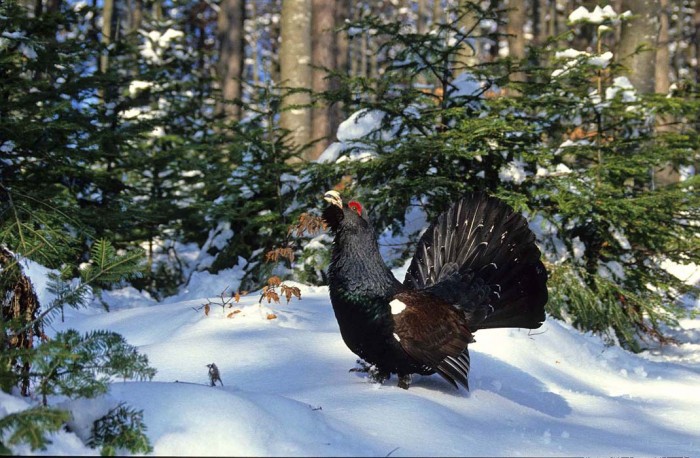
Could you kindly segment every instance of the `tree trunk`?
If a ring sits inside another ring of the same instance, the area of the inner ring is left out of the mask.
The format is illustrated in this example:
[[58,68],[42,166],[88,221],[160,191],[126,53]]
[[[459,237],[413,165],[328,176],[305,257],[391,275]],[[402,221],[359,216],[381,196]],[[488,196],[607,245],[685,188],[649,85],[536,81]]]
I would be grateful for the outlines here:
[[669,48],[669,0],[659,0],[661,11],[659,16],[660,20],[659,32],[655,60],[655,92],[665,94],[668,92],[669,86],[670,57]]
[[[622,4],[622,11],[630,10],[634,15],[631,19],[622,23],[620,41],[618,47],[618,56],[626,67],[628,77],[631,82],[640,93],[653,93],[655,88],[655,60],[656,54],[655,50],[660,26],[659,14],[660,12],[658,0],[624,0]],[[641,51],[637,52],[640,47]]]
[[442,4],[441,0],[433,0],[432,17],[431,16],[432,24],[435,25],[440,24],[444,19]]
[[163,10],[161,2],[161,0],[157,0],[153,2],[152,7],[152,12],[153,18],[157,21],[161,21],[163,18]]
[[[282,0],[280,59],[280,79],[283,86],[292,88],[311,89],[312,85],[311,50],[311,0]],[[301,147],[309,143],[311,131],[311,111],[308,107],[310,100],[309,94],[304,92],[298,92],[285,97],[283,104],[283,110],[280,116],[280,125],[291,132],[291,144],[296,147]],[[295,105],[304,107],[288,108]]]
[[[114,0],[103,0],[103,15],[101,33],[101,43],[106,47],[112,43],[112,24],[114,8]],[[107,50],[103,50],[100,59],[100,69],[101,73],[106,73],[109,65],[109,58]]]
[[[670,86],[669,79],[670,62],[669,43],[669,0],[659,0],[660,9],[660,24],[658,40],[655,59],[655,93],[667,94]],[[657,168],[654,173],[654,184],[662,186],[678,182],[681,179],[677,169],[673,164],[669,163],[664,166]],[[674,128],[673,118],[670,116],[661,116],[657,121],[656,129],[661,132],[666,131],[672,131]]]
[[[272,21],[272,24],[269,25],[270,47],[268,58],[266,58],[264,53],[260,56],[266,63],[263,69],[263,72],[267,71],[269,74],[269,79],[272,81],[277,82],[281,81],[280,74],[280,62],[281,58],[280,49],[281,33],[280,26],[280,21]],[[271,5],[267,7],[273,9],[273,11],[267,13],[274,15],[278,11],[278,4],[281,4],[281,0],[271,1]],[[279,8],[281,11],[281,6]]]
[[[349,64],[350,41],[348,37],[347,31],[343,31],[338,33],[335,38],[337,50],[336,57],[336,69],[347,74],[350,71]],[[351,18],[352,10],[352,5],[351,0],[336,0],[336,11],[335,24],[340,25]]]
[[508,4],[507,23],[506,32],[508,36],[509,56],[515,59],[522,59],[525,55],[525,47],[524,26],[527,15],[527,11],[525,5],[525,0],[509,0]]
[[369,37],[369,32],[364,31],[360,38],[359,65],[359,72],[360,76],[365,77],[369,77],[368,68],[368,59]]
[[533,36],[534,44],[540,45],[544,43],[547,37],[547,23],[546,19],[547,15],[547,0],[533,0],[532,5]]
[[470,67],[478,64],[479,45],[478,41],[474,39],[475,32],[478,26],[479,19],[476,12],[470,9],[470,4],[478,3],[474,0],[462,0],[460,3],[461,8],[459,12],[459,26],[462,31],[469,36],[461,46],[459,61],[454,72],[456,76],[466,71]]
[[[335,34],[336,51],[335,64],[336,70],[344,74],[349,74],[350,70],[349,66],[350,58],[350,46],[347,31],[342,31]],[[352,5],[351,0],[336,0],[336,7],[335,24],[338,25],[342,24],[347,20],[351,18],[352,10]],[[343,105],[337,101],[331,108],[331,134],[334,136],[339,125],[345,118]],[[339,81],[334,78],[331,82],[332,89],[338,89]]]
[[244,42],[245,0],[222,0],[218,17],[219,60],[218,65],[218,75],[220,80],[223,103],[219,104],[217,109],[220,114],[224,114],[228,119],[239,120],[241,116],[241,106],[232,102],[242,96],[242,80],[244,65],[245,46]]
[[694,38],[695,60],[694,64],[695,70],[695,80],[696,84],[700,84],[700,0],[696,0],[695,4],[694,21]]
[[427,3],[426,5],[427,0],[417,0],[417,8],[416,27],[417,33],[422,34],[426,33],[427,19]]
[[143,0],[135,0],[133,6],[131,13],[131,18],[130,31],[134,33],[138,31],[141,27],[143,19]]
[[[327,68],[332,71],[336,65],[336,52],[334,28],[335,24],[336,4],[335,0],[312,0],[312,61],[314,66]],[[318,140],[309,153],[307,159],[313,160],[317,159],[329,144],[332,133],[332,111],[330,105],[321,100],[317,104],[312,111],[311,140]],[[315,93],[328,91],[331,86],[331,82],[326,71],[320,68],[312,68],[312,87]]]
[[[509,0],[508,7],[506,32],[508,35],[509,56],[514,60],[522,60],[525,56],[525,45],[524,26],[527,15],[525,0]],[[516,72],[511,74],[510,79],[513,81],[525,81],[526,78],[524,72]],[[515,94],[517,91],[510,91]]]
[[[255,26],[251,32],[251,37],[250,56],[252,61],[251,72],[252,73],[251,78],[254,86],[258,86],[260,83],[260,75],[259,52],[259,32]],[[254,21],[257,17],[257,8],[256,1],[254,0],[248,3],[251,14],[250,16]]]

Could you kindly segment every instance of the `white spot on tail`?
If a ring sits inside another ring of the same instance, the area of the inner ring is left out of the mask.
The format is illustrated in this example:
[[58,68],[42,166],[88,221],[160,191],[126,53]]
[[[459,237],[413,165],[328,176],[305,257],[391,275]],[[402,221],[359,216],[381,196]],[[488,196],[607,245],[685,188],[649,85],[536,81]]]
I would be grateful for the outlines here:
[[393,337],[399,342],[401,341],[400,337],[395,333],[393,333]]
[[393,315],[399,314],[406,308],[406,304],[397,299],[395,299],[390,302],[391,311]]

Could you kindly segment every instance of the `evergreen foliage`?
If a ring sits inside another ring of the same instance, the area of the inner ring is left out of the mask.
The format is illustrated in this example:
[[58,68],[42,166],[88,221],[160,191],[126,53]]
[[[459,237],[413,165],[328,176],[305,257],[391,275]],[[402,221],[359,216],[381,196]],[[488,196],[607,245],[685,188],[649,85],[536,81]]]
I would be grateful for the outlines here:
[[12,451],[10,447],[25,443],[35,450],[39,449],[44,450],[49,442],[46,435],[60,430],[70,418],[70,413],[64,410],[40,406],[7,415],[0,419],[0,453],[4,455],[11,455]]
[[[138,252],[119,255],[107,241],[98,241],[93,245],[91,261],[80,268],[81,278],[68,281],[57,275],[52,278],[50,290],[56,297],[50,304],[40,306],[30,282],[23,273],[17,260],[5,249],[0,249],[1,296],[2,316],[0,323],[0,342],[2,350],[0,361],[0,385],[4,391],[11,392],[14,387],[19,387],[25,396],[32,392],[41,396],[43,405],[7,416],[0,421],[0,432],[5,439],[7,431],[10,435],[4,448],[26,442],[32,449],[44,448],[48,441],[47,434],[58,430],[69,417],[69,412],[48,407],[49,396],[74,398],[81,397],[91,398],[106,393],[110,382],[119,379],[151,379],[156,371],[149,366],[147,357],[142,355],[119,334],[109,331],[95,331],[82,335],[73,330],[57,333],[52,339],[44,334],[44,325],[50,317],[66,305],[76,307],[86,304],[92,292],[111,283],[118,283],[133,276],[141,263],[142,255]],[[112,423],[124,420],[120,434],[104,442],[106,452],[118,446],[137,453],[149,450],[143,446],[149,442],[143,432],[143,426],[125,406],[124,412],[113,417]]]
[[[538,237],[550,275],[550,314],[637,351],[649,340],[668,341],[662,330],[683,313],[677,298],[693,290],[662,268],[664,261],[700,263],[696,231],[700,214],[697,174],[677,184],[659,186],[653,172],[669,162],[680,168],[697,160],[700,143],[697,130],[698,88],[681,81],[669,96],[638,94],[621,75],[624,69],[616,57],[606,57],[600,30],[588,27],[596,53],[561,52],[560,43],[582,43],[581,37],[555,36],[521,62],[506,57],[479,64],[470,59],[471,47],[506,39],[497,32],[504,11],[479,6],[487,2],[465,2],[449,21],[422,35],[395,18],[396,8],[382,8],[343,27],[351,40],[370,38],[377,67],[350,75],[331,71],[332,91],[313,97],[342,105],[357,123],[381,118],[376,130],[338,142],[339,161],[308,164],[299,161],[308,145],[290,145],[290,133],[278,126],[283,98],[305,89],[275,86],[270,82],[247,86],[239,103],[247,117],[237,123],[217,115],[218,90],[211,71],[217,62],[213,44],[214,14],[204,3],[176,0],[163,4],[167,14],[150,14],[147,7],[139,27],[103,46],[97,36],[98,7],[81,2],[56,2],[57,10],[34,15],[16,0],[0,1],[0,305],[0,385],[5,392],[38,393],[46,405],[50,396],[89,397],[105,392],[109,380],[153,377],[147,360],[117,334],[99,330],[83,335],[71,330],[48,339],[43,326],[67,307],[83,307],[102,289],[127,282],[160,298],[177,292],[192,267],[217,271],[247,260],[243,289],[258,289],[272,276],[323,284],[330,240],[313,217],[323,191],[334,188],[363,201],[377,230],[402,231],[408,210],[417,206],[432,220],[454,200],[473,190],[488,190],[527,214]],[[122,404],[96,423],[93,445],[107,454],[150,451],[140,413]],[[21,442],[40,449],[65,422],[67,413],[45,405],[1,418],[2,453]],[[30,259],[59,272],[50,277],[51,302],[40,305],[19,259]],[[181,242],[206,247],[215,258],[211,265],[188,266],[177,255]],[[263,60],[274,60],[276,41],[272,25],[255,51],[267,47]],[[413,253],[418,234],[409,232],[396,265]],[[265,5],[261,21],[273,23],[273,6]],[[269,80],[274,64],[250,76]],[[472,18],[472,28],[459,27],[465,14]],[[108,57],[108,67],[99,67],[100,57]],[[233,234],[213,242],[219,232]]]
[[[209,68],[212,48],[200,45],[201,37],[181,33],[194,8],[187,2],[174,2],[169,20],[144,15],[141,30],[134,30],[105,49],[90,35],[97,10],[85,4],[60,3],[58,11],[34,17],[15,0],[0,4],[0,28],[5,32],[0,43],[0,100],[0,241],[24,254],[41,251],[41,264],[54,268],[88,259],[93,240],[107,238],[120,250],[140,244],[146,248],[148,265],[144,276],[133,281],[137,287],[147,289],[156,297],[173,293],[186,277],[172,247],[176,242],[193,241],[203,244],[209,226],[204,214],[218,194],[218,181],[228,176],[233,165],[223,153],[228,132],[214,129],[216,96]],[[102,70],[94,64],[107,55],[109,66]],[[78,232],[78,236],[62,229],[64,222]]]
[[[120,175],[133,165],[133,156],[123,155],[120,149],[150,127],[147,123],[131,129],[116,129],[119,110],[111,89],[127,80],[116,70],[99,74],[93,66],[102,51],[93,40],[86,39],[92,8],[62,4],[58,11],[31,17],[19,3],[12,0],[0,3],[0,29],[4,30],[0,45],[0,140],[0,304],[3,310],[0,325],[0,386],[8,393],[17,387],[25,397],[33,393],[42,395],[42,405],[9,415],[0,420],[4,452],[22,442],[34,449],[46,447],[48,435],[64,426],[70,412],[48,407],[48,396],[91,397],[106,392],[108,380],[129,378],[150,379],[155,372],[144,357],[114,332],[96,331],[82,336],[69,330],[50,338],[44,332],[44,324],[67,306],[84,306],[100,289],[135,278],[142,269],[143,252],[129,245],[135,241],[125,229],[134,208]],[[50,303],[40,304],[30,281],[22,270],[23,257],[60,271],[50,278],[49,291],[54,297]],[[101,237],[118,238],[119,250]],[[112,52],[124,52],[127,47],[117,46]]]
[[54,338],[42,343],[35,348],[35,354],[31,356],[32,366],[32,377],[36,378],[36,391],[41,394],[45,406],[49,395],[62,395],[70,398],[81,397],[91,398],[107,392],[109,382],[115,378],[144,380],[153,378],[156,370],[148,366],[147,356],[138,354],[135,348],[127,343],[121,335],[107,331],[93,331],[82,336],[76,330],[69,330],[57,334]]
[[[219,183],[218,193],[219,197],[209,211],[211,220],[230,222],[234,235],[218,255],[210,269],[214,272],[236,264],[239,255],[249,261],[241,289],[260,288],[271,275],[289,276],[279,264],[266,262],[266,254],[276,248],[285,247],[290,243],[289,226],[294,223],[301,212],[300,205],[296,202],[301,153],[307,145],[295,146],[290,144],[289,132],[277,125],[282,99],[294,91],[269,85],[255,87],[257,98],[250,103],[239,101],[250,115],[245,120],[226,126],[231,131],[232,141],[228,149],[229,161],[236,165],[231,175]],[[290,110],[295,106],[290,106],[283,109]],[[292,262],[288,258],[287,267]]]
[[94,448],[100,448],[102,456],[112,456],[123,454],[123,450],[127,450],[133,453],[145,454],[151,452],[152,448],[145,433],[146,427],[142,419],[144,411],[137,411],[122,403],[109,411],[105,416],[94,421],[92,436],[88,444]]
[[[683,311],[676,305],[679,297],[692,289],[660,267],[664,260],[686,263],[699,261],[696,234],[700,204],[696,175],[675,185],[655,186],[652,171],[668,162],[681,166],[691,164],[700,146],[692,121],[700,106],[696,93],[687,91],[666,97],[640,95],[619,75],[621,64],[607,61],[602,48],[597,55],[581,55],[572,61],[557,49],[555,39],[540,50],[533,49],[525,62],[502,60],[495,63],[467,65],[463,56],[463,43],[484,39],[446,23],[425,36],[405,31],[400,25],[370,17],[347,25],[347,29],[369,31],[380,41],[384,65],[380,79],[345,78],[339,91],[331,95],[358,111],[356,123],[365,115],[381,119],[381,125],[367,135],[343,143],[339,161],[312,168],[309,189],[330,188],[345,175],[352,176],[353,196],[363,199],[377,228],[401,228],[408,206],[420,206],[431,219],[466,192],[483,189],[498,196],[529,216],[544,252],[551,279],[550,313],[634,350],[640,350],[648,340],[666,341],[663,324],[674,324]],[[470,9],[483,20],[498,20],[494,11]],[[670,117],[677,121],[673,129],[659,129],[656,122]],[[509,81],[509,75],[516,70],[527,75],[527,82]],[[414,251],[409,243],[403,257]],[[414,241],[418,234],[407,234]]]

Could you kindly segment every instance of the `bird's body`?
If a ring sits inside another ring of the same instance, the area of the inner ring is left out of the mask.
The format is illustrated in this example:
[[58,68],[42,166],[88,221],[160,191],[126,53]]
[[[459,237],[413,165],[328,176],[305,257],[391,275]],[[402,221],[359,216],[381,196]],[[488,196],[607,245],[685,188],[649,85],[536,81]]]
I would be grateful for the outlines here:
[[498,327],[538,328],[544,319],[544,305],[547,301],[546,272],[539,259],[540,253],[524,218],[498,199],[479,193],[456,203],[428,228],[422,237],[403,284],[396,279],[381,258],[375,234],[360,205],[354,201],[344,206],[338,194],[332,191],[325,195],[330,204],[324,211],[323,217],[335,235],[331,262],[328,273],[330,297],[343,339],[350,350],[375,367],[381,380],[395,373],[400,377],[400,386],[407,387],[406,378],[415,373],[426,375],[436,372],[453,384],[468,387],[469,357],[467,347],[478,329]]

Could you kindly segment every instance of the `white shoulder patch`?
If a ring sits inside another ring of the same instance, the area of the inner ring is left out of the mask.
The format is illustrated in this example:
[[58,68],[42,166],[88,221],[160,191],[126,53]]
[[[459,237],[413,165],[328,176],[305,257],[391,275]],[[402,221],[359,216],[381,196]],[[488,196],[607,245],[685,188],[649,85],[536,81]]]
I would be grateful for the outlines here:
[[390,302],[391,311],[393,315],[399,314],[406,308],[406,304],[397,299],[395,299]]

